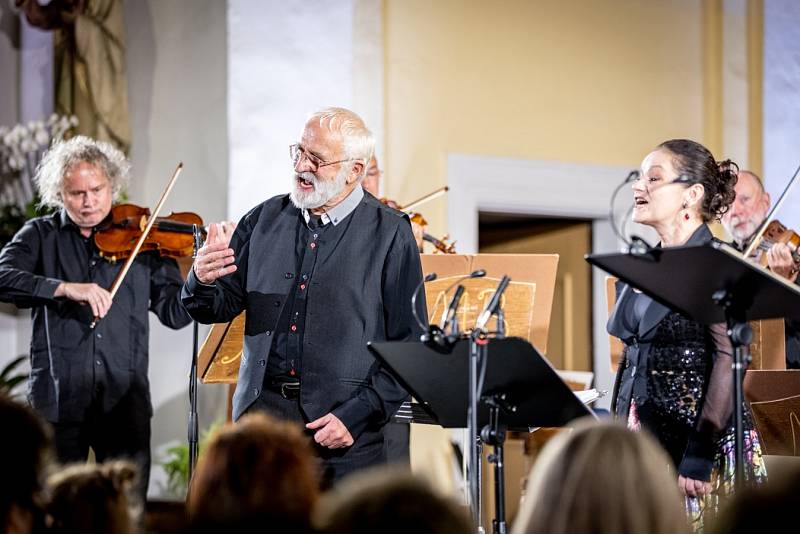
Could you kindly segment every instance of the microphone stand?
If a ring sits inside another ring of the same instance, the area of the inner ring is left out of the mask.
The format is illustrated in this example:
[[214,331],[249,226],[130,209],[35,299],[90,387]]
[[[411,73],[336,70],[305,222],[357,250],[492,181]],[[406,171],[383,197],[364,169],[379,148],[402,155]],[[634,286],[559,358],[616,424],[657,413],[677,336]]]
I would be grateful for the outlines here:
[[[478,389],[478,366],[488,363],[488,349],[489,339],[485,328],[489,318],[500,310],[501,297],[510,281],[510,277],[504,275],[485,310],[479,316],[475,326],[470,334],[468,431],[470,444],[468,468],[470,473],[470,494],[473,517],[480,532],[482,532],[480,462],[482,450],[482,442],[477,423],[478,399],[481,393]],[[499,513],[493,523],[493,533],[506,533],[504,511]],[[502,470],[502,448],[494,459],[500,461],[494,465]],[[494,428],[495,432],[490,430],[488,436],[494,441],[498,434],[499,428]],[[499,490],[498,496],[504,501],[504,493]],[[503,479],[503,474],[499,472],[499,477]],[[500,420],[493,418],[492,423]],[[499,413],[495,411],[495,415],[499,417]],[[501,314],[500,320],[504,319]]]
[[470,355],[469,368],[469,391],[468,426],[469,455],[468,466],[470,497],[470,505],[472,509],[473,519],[482,533],[480,460],[482,451],[481,441],[478,431],[477,415],[478,397],[477,386],[479,361],[486,361],[489,340],[481,329],[475,328],[471,331],[469,350]]
[[[198,428],[197,397],[197,379],[199,326],[196,320],[193,323],[193,349],[190,369],[189,390],[189,396],[190,408],[188,422],[188,441],[189,447],[188,480],[191,482],[199,451]],[[194,239],[193,258],[196,258],[198,250],[201,245],[201,234],[197,224],[193,224],[192,230]]]

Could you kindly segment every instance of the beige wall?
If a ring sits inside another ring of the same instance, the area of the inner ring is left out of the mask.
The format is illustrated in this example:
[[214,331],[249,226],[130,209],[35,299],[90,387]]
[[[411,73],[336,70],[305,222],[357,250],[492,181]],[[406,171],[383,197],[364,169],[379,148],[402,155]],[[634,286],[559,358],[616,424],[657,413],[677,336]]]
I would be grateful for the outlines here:
[[[387,195],[403,203],[445,184],[447,153],[463,153],[624,166],[637,166],[648,150],[663,139],[684,136],[704,141],[704,74],[702,28],[705,3],[692,0],[657,2],[637,0],[512,0],[492,2],[473,0],[384,0],[386,104],[384,163]],[[434,233],[445,232],[445,201],[435,200],[423,209]],[[486,176],[501,185],[502,176]]]

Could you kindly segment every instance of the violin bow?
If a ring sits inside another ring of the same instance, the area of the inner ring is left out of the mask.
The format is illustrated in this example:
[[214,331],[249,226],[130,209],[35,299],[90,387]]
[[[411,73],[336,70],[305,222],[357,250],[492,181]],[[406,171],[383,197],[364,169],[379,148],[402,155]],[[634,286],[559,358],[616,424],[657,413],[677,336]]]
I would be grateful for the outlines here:
[[421,204],[425,203],[438,197],[444,194],[449,190],[449,186],[444,186],[436,190],[431,193],[427,194],[420,198],[402,207],[398,210],[406,213],[410,212],[416,207]]
[[769,224],[773,219],[774,215],[786,199],[787,194],[794,184],[800,170],[800,165],[798,167],[789,181],[781,195],[778,201],[773,207],[768,214],[757,231],[752,238],[749,245],[743,254],[743,258],[749,258],[753,251],[758,245]]
[[[110,290],[111,299],[113,300],[133,262],[136,258],[143,244],[150,232],[166,200],[183,168],[183,164],[181,161],[176,168],[171,178],[149,218],[145,228],[128,258],[116,277]],[[93,321],[89,327],[93,329],[99,321],[100,317],[94,317]]]

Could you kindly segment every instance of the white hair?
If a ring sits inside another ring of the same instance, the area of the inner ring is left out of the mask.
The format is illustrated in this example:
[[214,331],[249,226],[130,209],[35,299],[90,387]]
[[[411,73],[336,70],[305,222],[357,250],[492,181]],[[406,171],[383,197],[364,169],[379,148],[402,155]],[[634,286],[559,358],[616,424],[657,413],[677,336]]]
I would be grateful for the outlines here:
[[374,153],[375,141],[373,134],[366,126],[363,120],[354,112],[345,108],[331,107],[317,111],[310,116],[307,122],[317,121],[319,125],[329,131],[341,134],[344,146],[344,153],[346,158],[361,161],[364,166],[359,176],[359,181],[363,179],[366,174],[367,165]]
[[61,192],[66,174],[76,165],[82,162],[93,164],[100,168],[109,180],[112,191],[113,199],[117,200],[120,194],[127,185],[130,177],[131,164],[122,152],[108,143],[94,140],[84,136],[76,136],[68,140],[57,140],[44,155],[37,168],[34,182],[41,198],[41,204],[59,209],[63,206]]

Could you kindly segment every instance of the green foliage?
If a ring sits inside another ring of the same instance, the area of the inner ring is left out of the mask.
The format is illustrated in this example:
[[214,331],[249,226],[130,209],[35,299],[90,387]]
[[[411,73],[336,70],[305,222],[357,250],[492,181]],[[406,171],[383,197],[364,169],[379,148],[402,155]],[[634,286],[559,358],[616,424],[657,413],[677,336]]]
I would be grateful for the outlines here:
[[40,198],[37,194],[25,207],[24,211],[17,205],[8,205],[0,206],[0,248],[10,241],[13,237],[22,227],[27,220],[36,217],[52,213],[54,209],[40,204]]
[[166,489],[166,493],[171,496],[178,498],[185,498],[187,492],[188,484],[189,447],[186,443],[171,447],[166,450],[166,460],[161,464],[168,477]]
[[16,368],[26,360],[28,356],[22,355],[9,362],[0,372],[0,393],[4,394],[9,397],[14,397],[18,396],[17,389],[26,382],[29,374],[16,372]]
[[27,219],[25,213],[16,205],[5,205],[0,208],[0,246],[3,246],[10,241],[15,234],[23,225]]
[[[188,490],[189,474],[189,447],[188,443],[182,443],[166,449],[166,458],[161,464],[168,478],[166,487],[164,488],[167,495],[179,499],[185,499]],[[202,454],[209,439],[222,425],[222,421],[217,421],[207,429],[201,433],[200,439],[198,445],[198,459]]]

